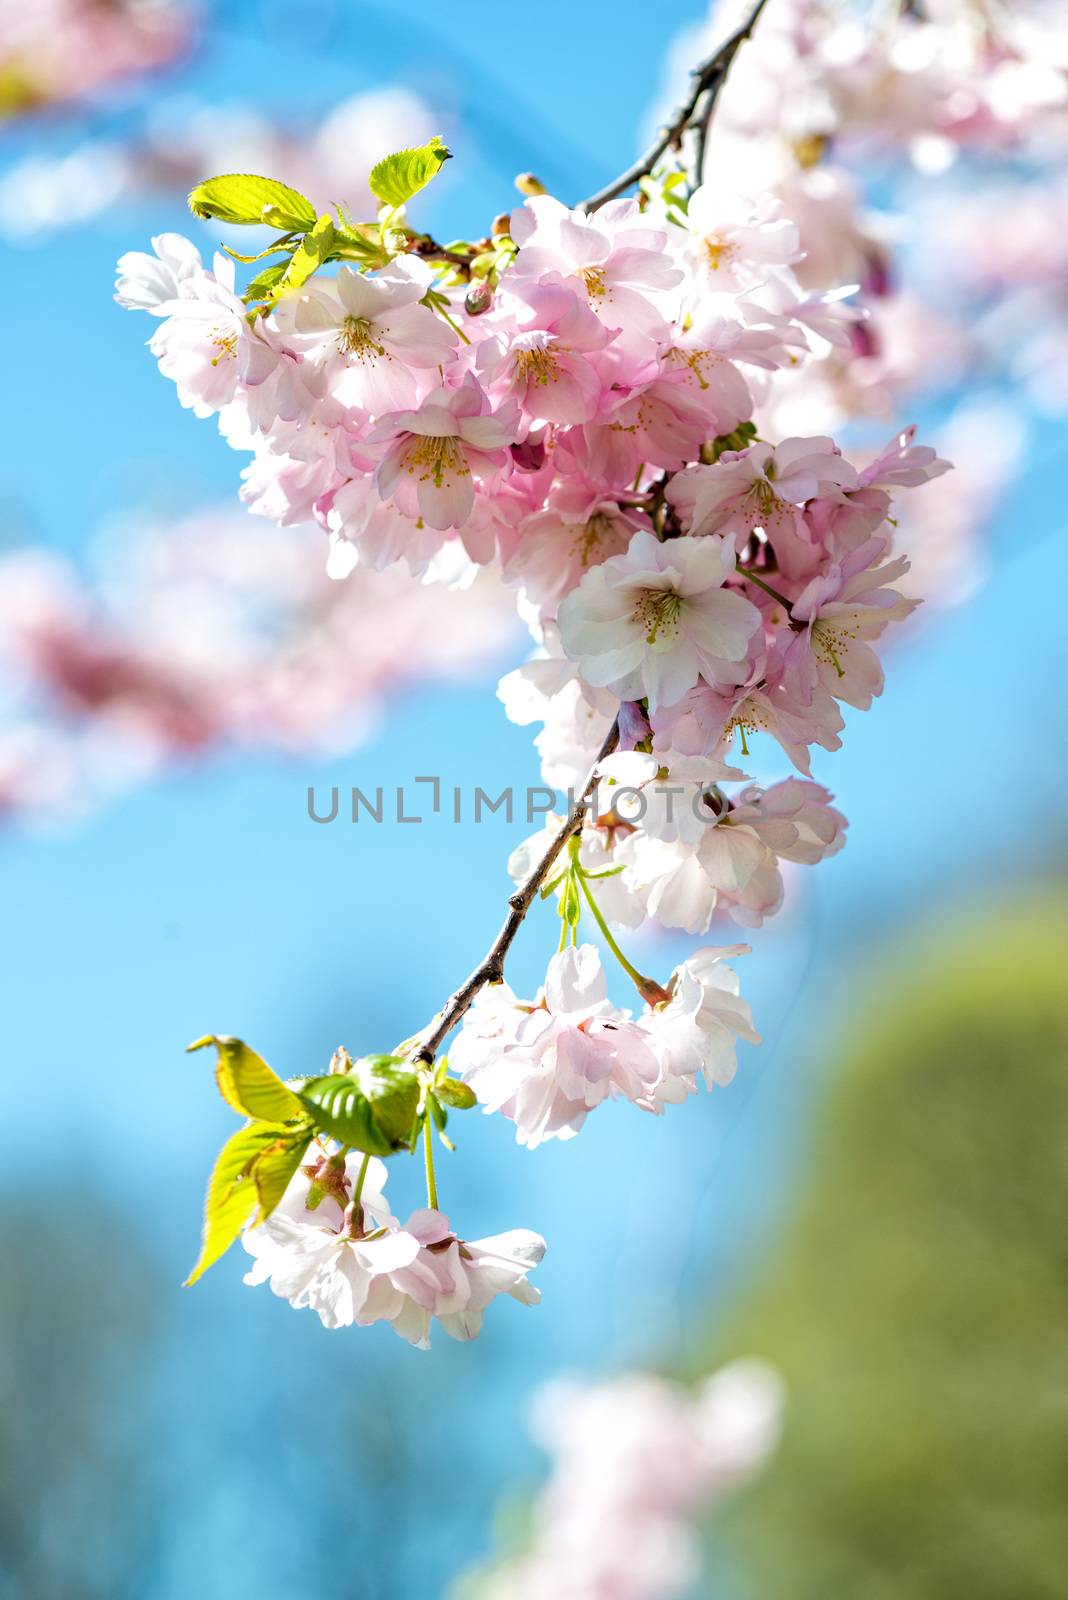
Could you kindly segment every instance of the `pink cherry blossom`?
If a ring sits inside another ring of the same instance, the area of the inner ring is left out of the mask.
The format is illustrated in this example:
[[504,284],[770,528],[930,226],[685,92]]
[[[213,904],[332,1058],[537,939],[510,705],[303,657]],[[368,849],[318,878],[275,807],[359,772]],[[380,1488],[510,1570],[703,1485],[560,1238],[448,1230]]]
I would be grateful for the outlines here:
[[388,446],[377,470],[378,490],[384,499],[391,497],[406,515],[423,518],[432,528],[444,529],[461,527],[470,518],[475,502],[474,479],[489,480],[506,465],[505,447],[518,436],[518,412],[506,405],[492,412],[486,393],[470,374],[459,388],[434,390],[415,411],[400,411],[383,417],[370,436],[371,442]]
[[283,299],[274,316],[275,327],[297,352],[325,371],[330,390],[343,405],[357,407],[376,416],[416,405],[420,388],[417,373],[450,362],[457,336],[421,301],[431,280],[429,271],[414,262],[371,277],[343,264],[334,280],[317,280],[297,294]]
[[415,1254],[406,1248],[391,1277],[391,1284],[401,1303],[392,1305],[386,1317],[399,1335],[420,1348],[429,1348],[430,1321],[436,1319],[449,1336],[460,1341],[474,1339],[481,1330],[485,1308],[503,1292],[527,1307],[539,1304],[540,1292],[526,1280],[530,1271],[540,1263],[545,1251],[545,1240],[529,1230],[515,1230],[478,1240],[466,1241],[453,1234],[447,1217],[437,1210],[425,1209],[412,1214],[404,1226],[403,1237],[418,1244]]
[[530,313],[522,318],[513,335],[486,339],[478,346],[477,365],[483,381],[501,388],[533,419],[562,423],[580,423],[592,419],[598,410],[605,380],[591,356],[609,343],[613,335],[571,289],[537,284],[524,295]]
[[889,489],[917,486],[950,471],[950,463],[940,459],[931,447],[914,445],[916,430],[914,425],[899,433],[888,445],[883,453],[862,470],[859,476],[860,486],[864,488]]
[[885,550],[884,542],[875,538],[806,586],[791,608],[795,617],[808,623],[807,633],[791,645],[791,657],[798,660],[803,643],[808,642],[820,681],[830,694],[862,709],[870,707],[872,698],[882,692],[884,676],[882,667],[869,642],[879,638],[889,623],[905,619],[919,604],[890,587],[909,570],[907,558],[900,557],[882,566],[873,566]]
[[648,1034],[661,1063],[661,1074],[654,1091],[654,1106],[679,1102],[695,1090],[697,1077],[702,1075],[708,1089],[729,1084],[736,1073],[736,1045],[739,1037],[754,1045],[762,1042],[753,1027],[749,1005],[739,998],[739,980],[725,960],[749,952],[746,945],[718,948],[708,947],[698,950],[675,970],[668,986],[670,998],[644,1012],[638,1022]]
[[[313,1145],[303,1166],[292,1179],[281,1202],[263,1224],[244,1233],[242,1243],[255,1260],[244,1281],[253,1285],[269,1282],[272,1291],[298,1308],[311,1307],[329,1329],[348,1325],[374,1309],[389,1292],[388,1272],[414,1252],[406,1240],[395,1231],[395,1220],[383,1195],[386,1167],[374,1157],[369,1162],[362,1189],[362,1213],[367,1233],[379,1235],[369,1240],[352,1236],[347,1212],[363,1157],[351,1152],[338,1174],[317,1145]],[[333,1184],[315,1182],[319,1173]]]
[[179,297],[153,305],[154,314],[164,319],[148,342],[163,374],[175,382],[180,403],[202,418],[219,411],[233,399],[257,341],[245,318],[245,307],[234,291],[234,266],[224,257],[216,256],[213,272],[203,271],[186,276],[179,284]]
[[503,563],[505,580],[520,585],[527,596],[541,606],[550,608],[578,584],[587,569],[624,552],[643,518],[606,495],[602,487],[580,479],[565,482],[551,492],[545,509],[532,514],[520,524],[518,541],[511,556]]
[[594,945],[565,949],[550,960],[543,991],[537,1002],[520,1002],[505,983],[480,991],[449,1054],[452,1066],[474,1090],[487,1112],[499,1111],[516,1125],[516,1141],[533,1149],[548,1138],[573,1138],[591,1110],[615,1094],[639,1103],[651,1093],[658,1071],[642,1031],[607,1000],[605,973]]
[[782,203],[769,193],[752,200],[707,182],[692,193],[687,210],[687,223],[692,235],[687,255],[710,287],[735,291],[760,285],[798,260],[800,252],[797,226],[783,214]]
[[755,529],[760,529],[775,547],[779,538],[796,536],[799,519],[798,507],[829,488],[857,485],[857,474],[828,438],[802,439],[787,439],[777,447],[758,443],[741,452],[726,452],[714,466],[694,466],[674,477],[667,493],[691,533],[702,534],[729,531],[735,534],[740,547]]
[[830,804],[832,797],[824,787],[814,782],[791,778],[763,790],[755,786],[743,790],[732,802],[730,817],[732,824],[752,827],[760,839],[780,858],[811,865],[838,852],[844,845],[845,818]]
[[681,283],[683,275],[666,253],[666,233],[643,217],[634,200],[611,201],[592,216],[569,210],[547,195],[527,202],[512,215],[512,236],[521,248],[512,274],[521,292],[534,285],[558,283],[573,288],[593,313],[621,336],[622,343],[632,348],[663,335],[667,326],[655,298]]
[[94,95],[117,80],[152,71],[169,63],[194,41],[199,28],[196,8],[182,0],[155,0],[151,6],[123,3],[102,8],[91,0],[37,0],[33,6],[4,5],[0,43],[0,73],[10,84],[10,113]]

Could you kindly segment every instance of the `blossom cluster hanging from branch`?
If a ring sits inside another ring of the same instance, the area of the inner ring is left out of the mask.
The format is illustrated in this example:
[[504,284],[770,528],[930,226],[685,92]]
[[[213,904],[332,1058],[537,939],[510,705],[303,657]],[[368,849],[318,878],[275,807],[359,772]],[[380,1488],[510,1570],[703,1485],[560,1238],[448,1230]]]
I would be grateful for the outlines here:
[[[547,782],[574,790],[576,803],[511,858],[515,890],[488,954],[428,1023],[384,1055],[337,1052],[323,1076],[283,1081],[241,1040],[213,1037],[222,1095],[248,1122],[225,1146],[211,1179],[199,1275],[240,1235],[255,1260],[250,1276],[335,1326],[389,1321],[401,1336],[425,1346],[433,1318],[459,1339],[477,1334],[486,1305],[503,1291],[530,1305],[542,1238],[522,1230],[470,1242],[455,1230],[439,1204],[433,1145],[450,1112],[478,1104],[512,1122],[520,1145],[573,1137],[596,1107],[618,1097],[654,1114],[734,1075],[737,1039],[760,1042],[731,963],[747,946],[703,946],[662,981],[639,970],[620,946],[621,931],[649,920],[703,936],[718,914],[755,928],[782,903],[782,862],[814,864],[841,848],[845,821],[810,772],[810,748],[839,749],[843,704],[866,710],[883,685],[875,644],[917,604],[896,588],[909,563],[889,556],[896,496],[947,469],[906,430],[858,468],[829,436],[769,438],[764,431],[781,376],[851,347],[850,285],[800,285],[798,229],[772,195],[747,198],[693,176],[718,94],[763,5],[694,74],[692,94],[643,162],[577,209],[518,179],[526,201],[477,240],[440,243],[408,224],[406,207],[450,155],[438,139],[383,159],[371,173],[375,221],[318,211],[303,194],[269,177],[225,174],[198,185],[189,200],[197,215],[277,230],[241,293],[226,255],[207,268],[188,241],[171,234],[121,261],[118,299],[159,319],[150,346],[182,402],[250,456],[241,498],[281,525],[317,522],[329,536],[332,573],[404,561],[418,575],[449,545],[477,565],[499,564],[537,641],[536,658],[501,682],[501,696],[513,721],[544,724],[537,740]],[[505,984],[505,957],[529,910],[555,900],[559,933],[540,993],[524,1000]],[[427,1204],[401,1224],[384,1198],[384,1157],[423,1150]],[[761,790],[742,769],[754,735],[769,734],[799,774]],[[611,1004],[599,945],[579,938],[583,913],[638,992],[637,1013]]]

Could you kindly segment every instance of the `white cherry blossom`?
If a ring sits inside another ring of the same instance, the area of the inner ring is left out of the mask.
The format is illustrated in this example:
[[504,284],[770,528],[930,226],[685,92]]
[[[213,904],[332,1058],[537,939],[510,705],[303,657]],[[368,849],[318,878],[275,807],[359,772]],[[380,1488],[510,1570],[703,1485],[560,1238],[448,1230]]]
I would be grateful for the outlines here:
[[610,688],[621,700],[648,697],[651,710],[676,703],[702,676],[713,682],[739,682],[745,677],[744,663],[749,645],[760,625],[760,613],[747,599],[723,586],[736,565],[733,544],[721,539],[658,541],[653,534],[641,529],[633,536],[625,554],[591,568],[559,607],[561,644],[590,684]]

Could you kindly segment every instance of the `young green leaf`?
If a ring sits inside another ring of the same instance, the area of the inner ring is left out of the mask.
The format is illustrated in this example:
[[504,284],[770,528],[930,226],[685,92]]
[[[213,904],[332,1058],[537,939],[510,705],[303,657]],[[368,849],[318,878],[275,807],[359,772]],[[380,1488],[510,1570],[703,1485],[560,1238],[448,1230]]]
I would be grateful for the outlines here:
[[278,1205],[299,1166],[311,1140],[312,1132],[310,1122],[280,1137],[276,1137],[275,1142],[262,1150],[253,1163],[251,1173],[260,1207],[253,1220],[253,1226],[257,1226],[266,1220]]
[[372,169],[369,179],[369,186],[373,194],[384,204],[394,208],[400,207],[430,182],[451,153],[437,135],[426,144],[418,148],[402,150],[379,161]]
[[189,207],[194,214],[205,219],[215,218],[225,222],[246,225],[261,224],[289,231],[305,231],[315,226],[316,212],[311,202],[302,194],[277,180],[249,174],[229,174],[211,178],[197,185],[189,195]]
[[196,1041],[188,1047],[191,1052],[212,1044],[217,1050],[216,1082],[225,1101],[236,1110],[250,1117],[267,1123],[282,1124],[297,1118],[306,1118],[307,1112],[301,1101],[257,1054],[240,1039],[208,1035]]
[[247,285],[244,295],[246,302],[251,303],[265,300],[272,297],[272,292],[285,276],[289,266],[289,261],[273,263],[264,269]]
[[299,1093],[304,1108],[321,1131],[351,1147],[375,1155],[389,1155],[393,1148],[392,1140],[376,1125],[370,1102],[353,1077],[345,1072],[305,1080]]
[[233,1135],[222,1148],[210,1177],[206,1200],[201,1251],[196,1264],[184,1285],[191,1285],[225,1253],[251,1218],[260,1200],[255,1182],[250,1174],[256,1159],[279,1139],[278,1128],[253,1122]]
[[298,288],[306,282],[320,266],[329,259],[336,243],[334,226],[331,218],[325,214],[320,216],[311,230],[307,232],[295,250],[277,287],[276,292]]
[[357,1082],[370,1103],[372,1117],[379,1131],[396,1147],[407,1145],[418,1106],[420,1089],[417,1076],[401,1058],[387,1055],[374,1055],[355,1062]]

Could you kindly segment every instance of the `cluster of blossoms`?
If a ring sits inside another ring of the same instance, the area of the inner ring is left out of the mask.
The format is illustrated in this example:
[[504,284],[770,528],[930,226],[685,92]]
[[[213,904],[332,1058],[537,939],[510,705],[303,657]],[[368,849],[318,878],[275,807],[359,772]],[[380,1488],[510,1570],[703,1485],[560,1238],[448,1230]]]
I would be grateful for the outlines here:
[[[572,210],[523,179],[527,200],[482,239],[443,246],[407,225],[405,207],[449,155],[438,140],[379,162],[368,181],[381,206],[373,223],[322,213],[288,185],[244,174],[206,180],[189,198],[198,215],[281,228],[242,294],[225,255],[207,267],[188,240],[169,234],[121,260],[117,299],[157,319],[149,344],[182,403],[250,456],[241,496],[253,511],[284,527],[315,523],[328,535],[333,576],[403,564],[414,575],[497,564],[536,640],[536,657],[503,680],[500,696],[514,721],[543,723],[537,742],[547,781],[576,791],[568,817],[516,852],[510,920],[484,962],[425,1029],[381,1059],[404,1111],[387,1138],[367,1136],[382,1087],[343,1053],[329,1075],[283,1099],[281,1173],[256,1143],[238,1179],[209,1200],[206,1254],[214,1260],[213,1216],[227,1242],[251,1219],[254,1250],[291,1178],[285,1207],[310,1209],[294,1165],[310,1129],[369,1158],[424,1143],[429,1210],[382,1253],[440,1248],[451,1236],[438,1215],[431,1143],[449,1105],[504,1114],[526,1146],[576,1134],[591,1109],[614,1097],[654,1113],[734,1074],[737,1039],[759,1042],[729,960],[746,946],[705,946],[660,983],[632,965],[612,931],[649,920],[705,935],[718,917],[756,928],[783,900],[783,863],[813,865],[841,848],[845,821],[811,773],[811,748],[839,749],[844,706],[867,710],[884,685],[879,641],[916,606],[899,586],[909,561],[891,552],[897,496],[942,474],[948,465],[905,430],[874,454],[851,461],[828,434],[767,437],[781,390],[804,368],[851,349],[857,320],[848,285],[802,283],[800,233],[772,193],[742,195],[652,164],[637,199],[605,198]],[[503,984],[503,958],[534,897],[556,894],[561,938],[538,995],[522,1000]],[[322,1227],[271,1233],[263,1272],[302,1305],[307,1271],[317,1284]],[[359,1232],[341,1256],[359,1280],[355,1299],[406,1329],[401,1285],[364,1262]],[[611,1004],[598,949],[578,935],[586,911],[638,991],[638,1015]],[[762,788],[742,768],[755,735],[769,735],[799,775]],[[459,1023],[449,1074],[438,1049]]]
[[689,1390],[646,1372],[626,1374],[591,1385],[562,1380],[552,1384],[536,1399],[535,1434],[551,1458],[550,1478],[535,1503],[530,1546],[461,1590],[482,1600],[670,1600],[690,1591],[702,1568],[699,1523],[715,1505],[758,1472],[778,1442],[782,1401],[781,1384],[773,1372],[756,1361],[737,1361]]
[[421,678],[463,677],[501,659],[516,628],[502,586],[488,573],[452,593],[443,612],[437,588],[412,583],[405,572],[358,570],[345,585],[329,580],[316,545],[299,530],[263,527],[228,509],[168,523],[110,530],[100,541],[91,581],[55,552],[21,546],[0,557],[0,817],[31,823],[64,821],[166,769],[229,751],[267,750],[289,753],[348,751],[370,738],[396,692]]
[[451,1054],[451,1063],[488,1113],[500,1112],[515,1124],[517,1142],[532,1148],[550,1138],[569,1138],[579,1131],[591,1109],[617,1095],[653,1113],[685,1099],[701,1077],[709,1088],[732,1081],[736,1068],[736,1041],[740,1037],[759,1044],[746,1003],[739,998],[737,977],[724,958],[743,953],[746,946],[700,949],[676,968],[665,991],[644,981],[650,999],[637,1019],[608,1002],[606,977],[596,946],[584,944],[564,948],[550,959],[543,990],[535,1002],[520,1002],[504,982],[483,989],[473,1003]]
[[38,108],[85,98],[114,81],[166,65],[191,44],[195,30],[193,7],[182,0],[111,0],[104,6],[97,0],[35,0],[31,6],[19,0],[0,0],[0,119]]
[[435,1208],[416,1209],[402,1225],[391,1212],[384,1195],[386,1166],[375,1158],[334,1159],[318,1141],[309,1147],[283,1198],[263,1224],[244,1233],[244,1247],[255,1259],[245,1283],[265,1283],[295,1306],[312,1308],[327,1328],[388,1322],[398,1335],[419,1348],[428,1348],[432,1318],[454,1339],[471,1340],[481,1328],[484,1309],[504,1292],[526,1306],[537,1304],[540,1294],[527,1280],[527,1273],[541,1260],[545,1246],[540,1236],[522,1229],[474,1241],[460,1240],[451,1230],[448,1218]]

